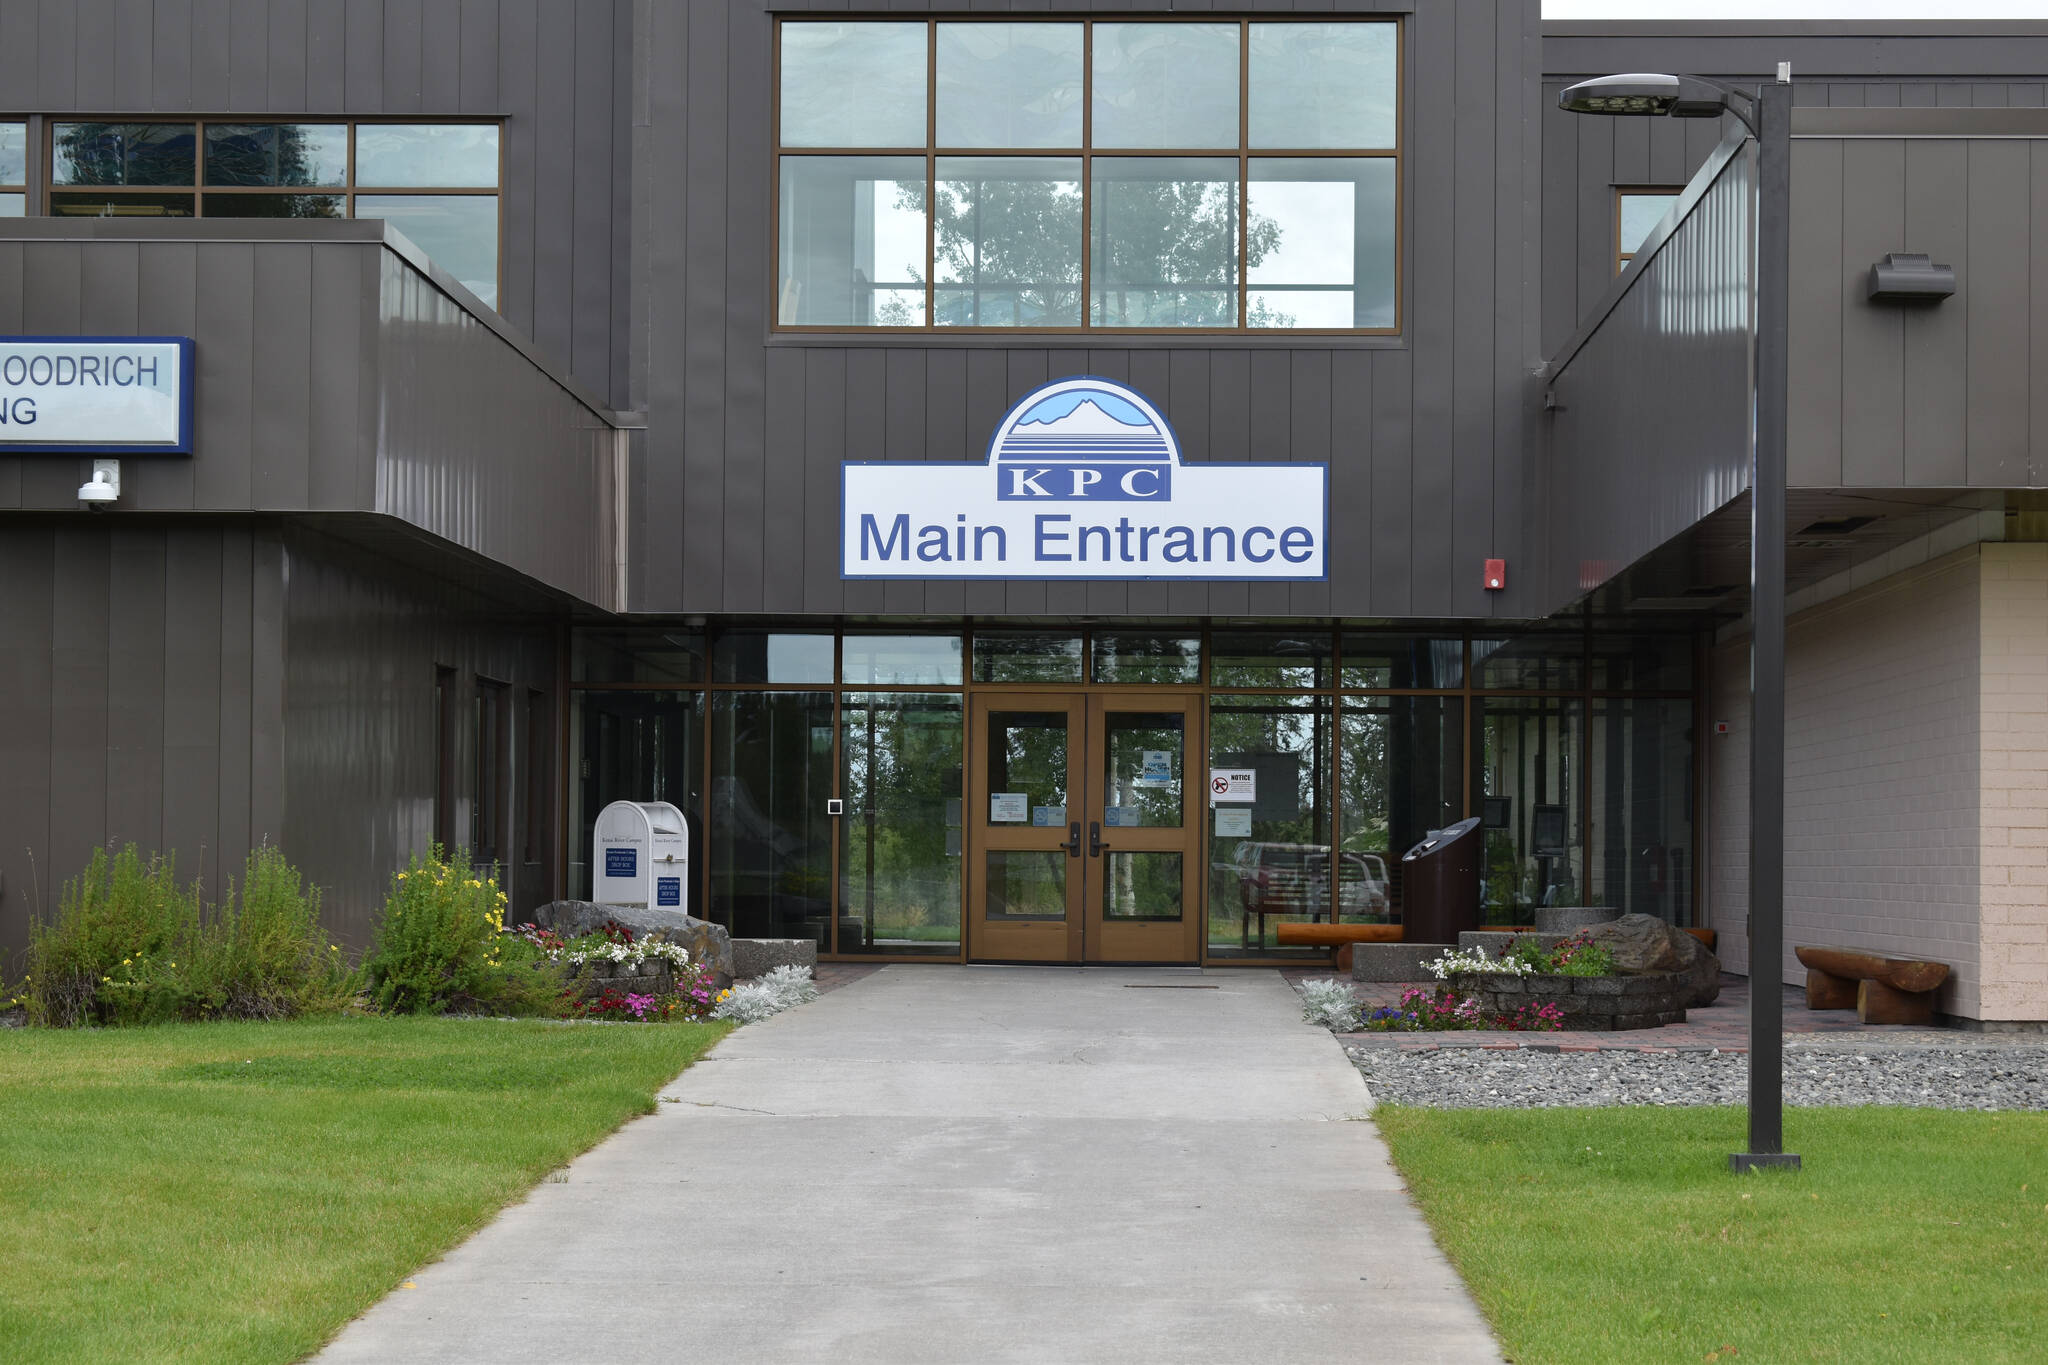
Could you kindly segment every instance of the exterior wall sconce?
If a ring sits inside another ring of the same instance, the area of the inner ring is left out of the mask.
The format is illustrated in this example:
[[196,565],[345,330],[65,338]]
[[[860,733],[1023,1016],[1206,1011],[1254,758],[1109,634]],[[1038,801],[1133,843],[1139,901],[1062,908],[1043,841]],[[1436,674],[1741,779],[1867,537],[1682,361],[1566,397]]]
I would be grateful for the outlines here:
[[1932,305],[1956,293],[1956,275],[1952,265],[1932,263],[1930,255],[1909,253],[1887,253],[1882,260],[1871,267],[1868,290],[1870,301]]

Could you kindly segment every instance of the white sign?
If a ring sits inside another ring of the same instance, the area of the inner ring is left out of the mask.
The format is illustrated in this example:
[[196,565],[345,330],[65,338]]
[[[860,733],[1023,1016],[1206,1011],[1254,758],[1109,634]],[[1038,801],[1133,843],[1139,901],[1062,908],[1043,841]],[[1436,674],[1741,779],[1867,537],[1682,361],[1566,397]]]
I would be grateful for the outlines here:
[[1256,801],[1256,769],[1211,769],[1209,794],[1212,804],[1227,803],[1252,803]]
[[1289,462],[1183,464],[1175,436],[1163,415],[1137,391],[1109,380],[1085,376],[1061,379],[1027,395],[999,422],[984,463],[854,462],[842,466],[842,578],[1147,579],[1309,581],[1325,579],[1327,465]]
[[1249,838],[1252,832],[1252,812],[1248,809],[1237,807],[1219,807],[1214,810],[1215,835],[1220,838]]
[[192,342],[186,338],[0,337],[0,454],[49,453],[190,453],[192,420]]
[[1171,787],[1174,781],[1171,770],[1171,751],[1144,750],[1142,754],[1141,772],[1134,784],[1141,787]]
[[1030,819],[1029,793],[992,793],[990,799],[990,823],[1027,823]]

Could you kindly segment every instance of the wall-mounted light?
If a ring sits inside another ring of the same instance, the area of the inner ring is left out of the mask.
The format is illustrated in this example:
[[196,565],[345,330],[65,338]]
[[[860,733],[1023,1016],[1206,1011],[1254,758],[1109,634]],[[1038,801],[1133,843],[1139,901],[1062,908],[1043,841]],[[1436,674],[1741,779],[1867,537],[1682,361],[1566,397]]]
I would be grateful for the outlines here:
[[120,493],[120,462],[115,459],[95,459],[91,480],[78,489],[78,500],[92,510],[100,510],[118,500]]
[[1957,292],[1954,266],[1932,263],[1930,255],[1909,253],[1889,253],[1871,267],[1868,290],[1869,300],[1915,304],[1936,304]]

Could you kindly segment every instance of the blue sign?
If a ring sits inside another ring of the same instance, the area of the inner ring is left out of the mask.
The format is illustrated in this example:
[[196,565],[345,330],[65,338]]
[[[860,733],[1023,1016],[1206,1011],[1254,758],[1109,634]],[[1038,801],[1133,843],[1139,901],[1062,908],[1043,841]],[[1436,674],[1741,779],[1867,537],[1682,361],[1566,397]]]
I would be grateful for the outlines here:
[[609,848],[605,850],[605,876],[609,878],[629,878],[637,875],[637,849],[629,848]]
[[842,470],[842,578],[1314,581],[1326,578],[1328,465],[1277,460],[1258,463],[1184,462],[1169,422],[1141,393],[1110,379],[1075,375],[1027,393],[998,423],[983,463],[933,463],[916,460],[847,463]]
[[656,877],[656,906],[680,906],[682,902],[681,895],[681,879],[677,877]]

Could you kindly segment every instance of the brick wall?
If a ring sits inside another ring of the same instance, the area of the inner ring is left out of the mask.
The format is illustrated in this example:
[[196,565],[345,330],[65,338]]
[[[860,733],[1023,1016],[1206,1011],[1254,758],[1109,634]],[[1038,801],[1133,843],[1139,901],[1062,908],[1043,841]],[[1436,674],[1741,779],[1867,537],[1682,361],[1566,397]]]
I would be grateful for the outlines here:
[[[1942,1010],[1978,1018],[1981,980],[1978,964],[1979,784],[1979,553],[1974,545],[1796,614],[1788,624],[1785,954],[1778,968],[1781,980],[1804,980],[1791,948],[1813,942],[1947,961],[1956,969],[1939,1002]],[[1727,721],[1729,734],[1710,734],[1710,921],[1721,933],[1722,956],[1730,970],[1746,971],[1747,697],[1748,644],[1745,638],[1717,647],[1712,658],[1710,721]],[[2041,869],[2048,872],[2048,845],[2043,845]]]
[[1982,891],[1979,1008],[1972,1016],[1986,1020],[2048,1020],[2048,544],[1985,544],[1981,572],[1982,669],[1979,683],[1982,755],[1980,882]]

